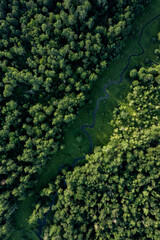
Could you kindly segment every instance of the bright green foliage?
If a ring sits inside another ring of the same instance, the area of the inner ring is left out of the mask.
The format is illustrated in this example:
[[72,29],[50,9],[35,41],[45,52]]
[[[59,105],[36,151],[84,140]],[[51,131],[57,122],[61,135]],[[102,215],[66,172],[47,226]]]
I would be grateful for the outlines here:
[[[52,206],[52,210],[50,214],[43,234],[50,239],[96,239],[100,240],[113,239],[126,239],[130,240],[135,239],[139,240],[144,239],[151,239],[158,240],[160,235],[160,190],[159,186],[160,176],[160,151],[159,144],[160,128],[158,118],[158,112],[159,108],[158,101],[158,97],[160,93],[160,88],[158,84],[160,75],[160,65],[154,67],[136,69],[136,78],[131,78],[132,83],[131,90],[127,97],[127,101],[114,111],[114,119],[112,123],[115,129],[108,145],[103,147],[96,147],[94,153],[87,157],[88,162],[83,166],[75,167],[73,171],[69,171],[63,170],[62,175],[57,177],[56,186],[50,185],[49,189],[44,189],[42,193],[46,197],[41,197],[34,213],[30,219],[30,223],[36,224],[38,219],[47,209],[47,203],[51,198],[57,189],[58,195],[56,204]],[[64,175],[66,180],[66,188],[63,187],[63,179]],[[130,74],[132,77],[133,69]]]
[[10,234],[9,225],[12,215],[16,208],[17,199],[21,200],[31,194],[37,180],[37,176],[46,164],[49,157],[55,153],[61,145],[60,141],[63,136],[63,130],[67,128],[76,117],[77,111],[82,107],[86,100],[87,93],[97,79],[98,73],[106,68],[108,64],[113,58],[117,58],[120,51],[124,45],[124,41],[127,37],[131,30],[135,14],[142,11],[144,4],[151,1],[123,1],[119,0],[109,1],[66,0],[58,2],[51,0],[1,0],[0,3],[0,160],[1,164],[0,169],[0,187],[2,199],[0,204],[1,212],[0,224],[3,230],[0,229],[0,238],[6,234]]

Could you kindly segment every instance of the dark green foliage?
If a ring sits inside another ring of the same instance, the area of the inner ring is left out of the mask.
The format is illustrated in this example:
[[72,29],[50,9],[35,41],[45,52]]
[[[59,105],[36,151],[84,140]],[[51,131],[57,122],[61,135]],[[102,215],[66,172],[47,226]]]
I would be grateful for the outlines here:
[[[56,182],[56,186],[51,185],[48,189],[43,190],[44,197],[41,196],[40,202],[30,219],[30,223],[37,223],[37,219],[47,210],[46,204],[58,188],[58,195],[56,205],[52,205],[52,210],[48,217],[48,221],[43,234],[46,238],[53,239],[96,239],[100,240],[113,239],[131,239],[143,240],[150,239],[158,240],[160,235],[160,191],[159,187],[160,175],[160,151],[159,144],[160,128],[158,118],[158,112],[159,108],[158,101],[160,90],[158,83],[160,75],[160,70],[159,65],[157,67],[143,68],[137,69],[136,74],[136,78],[131,78],[132,84],[131,91],[128,95],[126,103],[122,105],[114,111],[114,119],[112,123],[115,128],[113,135],[108,145],[102,148],[98,147],[95,148],[94,154],[87,156],[88,163],[83,166],[78,166],[72,171],[63,171],[62,176],[58,176]],[[63,180],[63,175],[65,176],[67,187],[64,189],[62,184]],[[133,72],[131,71],[131,77]]]
[[76,117],[77,111],[83,106],[88,92],[97,79],[99,72],[105,69],[110,61],[117,56],[124,45],[124,42],[131,30],[133,21],[136,13],[143,10],[143,6],[147,1],[122,1],[118,0],[114,1],[103,1],[85,0],[77,1],[66,0],[58,2],[51,0],[31,0],[27,1],[21,0],[2,0],[0,3],[0,157],[1,161],[0,172],[0,189],[2,198],[2,202],[0,206],[2,215],[0,220],[4,230],[0,231],[0,235],[5,235],[8,224],[14,210],[10,214],[8,209],[12,209],[17,199],[23,199],[31,193],[32,189],[36,182],[37,176],[42,170],[50,156],[58,150],[63,133],[63,129],[67,127]]

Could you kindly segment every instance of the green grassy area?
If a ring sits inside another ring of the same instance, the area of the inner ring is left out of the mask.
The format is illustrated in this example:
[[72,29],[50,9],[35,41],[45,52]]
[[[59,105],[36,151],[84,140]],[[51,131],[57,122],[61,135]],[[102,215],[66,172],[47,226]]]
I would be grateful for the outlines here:
[[[39,177],[38,182],[34,191],[35,194],[18,203],[18,209],[13,216],[13,220],[16,230],[11,236],[10,240],[23,240],[23,233],[31,231],[28,221],[29,214],[31,214],[36,202],[36,194],[42,189],[47,186],[47,183],[57,175],[58,169],[62,164],[72,164],[73,160],[89,152],[89,140],[81,131],[80,126],[84,124],[92,124],[93,118],[93,112],[97,100],[100,96],[104,96],[103,87],[110,80],[119,80],[121,71],[122,71],[126,64],[130,54],[137,53],[141,50],[137,44],[138,34],[145,23],[152,18],[160,13],[160,0],[153,0],[151,5],[147,6],[143,15],[137,17],[134,26],[134,35],[127,40],[125,49],[124,49],[120,59],[113,62],[104,73],[100,75],[91,92],[90,91],[88,103],[79,112],[76,119],[69,128],[65,129],[63,142],[61,143],[66,147],[62,150],[58,151],[58,153],[51,157],[51,159],[43,170],[43,172]],[[113,130],[112,126],[110,125],[110,121],[112,118],[113,109],[120,103],[125,104],[125,98],[130,89],[130,84],[126,77],[120,85],[111,85],[108,90],[109,94],[109,99],[100,103],[100,107],[96,117],[96,123],[94,129],[87,129],[93,140],[94,145],[98,145],[103,146],[107,143]],[[145,54],[140,57],[136,57],[131,61],[130,67],[136,66],[137,64],[142,65],[144,64],[146,57],[156,61],[153,53],[156,45],[151,39],[156,36],[160,29],[160,18],[149,25],[147,27],[142,37],[141,41],[145,49]],[[80,144],[76,140],[76,136],[83,135],[83,140]],[[34,233],[33,240],[38,239]]]

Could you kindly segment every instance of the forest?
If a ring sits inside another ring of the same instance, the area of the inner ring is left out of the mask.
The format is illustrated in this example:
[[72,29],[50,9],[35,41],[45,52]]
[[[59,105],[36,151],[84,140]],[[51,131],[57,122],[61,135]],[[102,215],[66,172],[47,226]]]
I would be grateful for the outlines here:
[[[114,129],[113,134],[107,146],[99,147],[95,147],[94,153],[86,156],[88,162],[83,166],[76,166],[72,172],[68,169],[63,169],[61,173],[57,178],[54,184],[50,182],[47,188],[44,188],[40,194],[38,202],[29,221],[32,225],[37,225],[39,218],[43,218],[48,209],[53,198],[54,194],[57,190],[56,203],[57,204],[53,205],[48,217],[47,223],[44,228],[44,239],[77,239],[81,240],[86,239],[126,239],[130,240],[135,239],[139,240],[144,239],[159,239],[160,233],[160,191],[159,187],[160,173],[160,149],[159,142],[160,130],[159,121],[160,107],[158,103],[158,99],[160,92],[159,79],[160,81],[160,63],[156,66],[148,67],[144,68],[132,69],[129,76],[131,83],[131,92],[128,94],[126,104],[121,105],[114,110],[114,118],[112,122]],[[158,53],[157,48],[154,52]]]
[[[26,0],[0,0],[0,7],[0,238],[11,240],[10,236],[14,229],[14,225],[12,217],[17,208],[17,203],[32,195],[40,175],[47,164],[60,149],[64,133],[76,119],[78,113],[88,101],[88,97],[99,77],[100,73],[105,72],[113,60],[120,59],[127,40],[132,33],[134,18],[144,12],[145,6],[152,0],[96,0]],[[138,67],[130,71],[129,80],[132,84],[130,93],[127,97],[127,103],[114,110],[114,119],[112,123],[114,132],[107,146],[101,147],[95,147],[94,154],[86,156],[87,163],[83,166],[77,166],[73,171],[68,167],[61,172],[57,177],[54,185],[51,181],[48,186],[42,190],[38,198],[38,202],[28,222],[37,228],[38,219],[43,218],[44,214],[48,209],[54,193],[58,190],[58,196],[50,214],[43,232],[45,239],[158,239],[159,231],[159,221],[158,198],[160,197],[157,186],[159,180],[158,163],[159,146],[158,141],[159,129],[157,112],[159,108],[157,104],[158,97],[160,69],[157,65],[149,67]],[[160,51],[158,47],[154,52],[159,60]],[[31,233],[26,233],[25,239],[33,239]],[[67,185],[63,189],[63,180],[65,175]],[[131,225],[125,225],[126,221],[132,221]],[[156,39],[160,42],[160,33]],[[111,183],[116,189],[110,189]],[[149,195],[152,189],[153,196]],[[138,101],[141,95],[141,102]],[[143,218],[143,227],[141,218]]]

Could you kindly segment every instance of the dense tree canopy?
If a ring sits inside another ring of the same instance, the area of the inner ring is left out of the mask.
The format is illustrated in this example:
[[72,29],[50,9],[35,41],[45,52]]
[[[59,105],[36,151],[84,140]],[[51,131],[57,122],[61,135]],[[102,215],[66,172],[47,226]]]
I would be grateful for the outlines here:
[[[44,227],[43,236],[49,239],[77,239],[81,240],[86,239],[96,239],[100,240],[113,239],[131,239],[141,240],[151,239],[158,240],[160,235],[160,190],[159,186],[160,176],[160,149],[159,144],[160,128],[158,119],[159,111],[158,97],[160,93],[159,79],[160,77],[160,65],[154,67],[135,69],[131,70],[130,75],[130,79],[132,82],[131,91],[127,97],[127,101],[115,109],[113,123],[115,129],[110,141],[107,146],[95,148],[94,154],[87,156],[87,163],[83,166],[76,166],[73,171],[63,171],[61,175],[57,177],[55,185],[50,183],[49,187],[43,190],[38,204],[30,219],[30,223],[37,223],[37,218],[42,218],[44,213],[48,210],[48,205],[57,189],[58,193],[56,204],[52,206],[52,210],[48,217],[47,223]],[[63,180],[65,175],[66,186],[64,189]]]
[[135,14],[143,11],[144,5],[151,1],[137,0],[126,1],[118,0],[110,1],[102,0],[65,0],[61,1],[45,0],[1,0],[0,3],[0,163],[0,189],[1,193],[0,198],[0,211],[1,215],[0,222],[1,227],[0,232],[0,237],[10,233],[9,228],[10,217],[16,208],[17,199],[23,199],[31,193],[31,190],[36,182],[37,176],[42,170],[49,157],[57,151],[59,146],[59,142],[63,135],[63,129],[68,126],[76,117],[76,113],[84,103],[87,97],[88,92],[97,78],[99,72],[105,69],[113,58],[118,58],[120,51],[125,44],[124,42],[131,31]]

